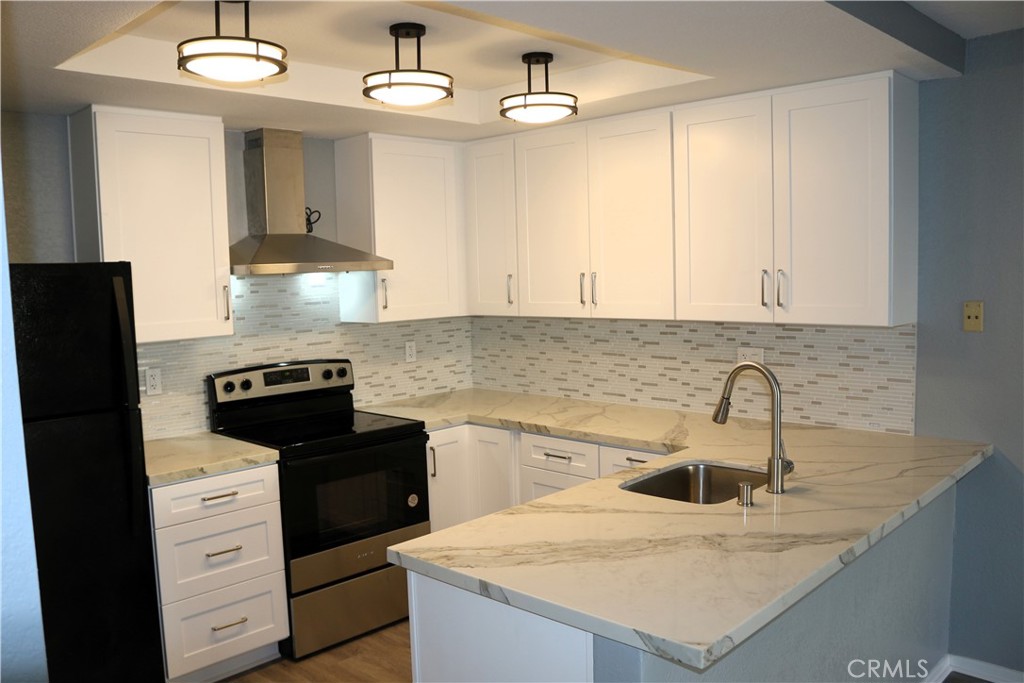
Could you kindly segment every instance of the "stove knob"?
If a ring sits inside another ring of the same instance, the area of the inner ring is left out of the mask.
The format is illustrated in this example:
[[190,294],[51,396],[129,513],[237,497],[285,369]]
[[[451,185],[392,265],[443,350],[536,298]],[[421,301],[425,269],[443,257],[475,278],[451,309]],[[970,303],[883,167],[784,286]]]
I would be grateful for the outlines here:
[[331,380],[334,376],[334,375],[333,371],[329,369],[325,369],[322,373],[322,378],[327,381]]
[[347,376],[348,374],[348,369],[345,367],[339,367],[337,371],[337,374],[339,378],[343,378]]
[[240,386],[242,390],[247,391],[252,388],[252,381],[248,379],[244,379],[240,382]]
[[235,391],[236,386],[233,381],[228,381],[224,383],[223,388],[224,392],[229,394]]

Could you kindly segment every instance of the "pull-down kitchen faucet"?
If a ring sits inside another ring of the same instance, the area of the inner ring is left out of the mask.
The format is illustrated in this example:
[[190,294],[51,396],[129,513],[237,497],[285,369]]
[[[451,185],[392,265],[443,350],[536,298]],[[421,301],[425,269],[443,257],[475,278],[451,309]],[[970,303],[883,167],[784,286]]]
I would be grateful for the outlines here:
[[722,395],[713,414],[713,422],[725,425],[729,414],[731,393],[737,376],[746,370],[754,370],[763,376],[767,382],[771,391],[771,455],[768,460],[768,493],[779,494],[785,493],[784,475],[792,472],[795,468],[794,463],[786,457],[785,447],[781,435],[781,390],[777,379],[773,372],[764,364],[754,361],[741,361],[732,369],[726,380]]

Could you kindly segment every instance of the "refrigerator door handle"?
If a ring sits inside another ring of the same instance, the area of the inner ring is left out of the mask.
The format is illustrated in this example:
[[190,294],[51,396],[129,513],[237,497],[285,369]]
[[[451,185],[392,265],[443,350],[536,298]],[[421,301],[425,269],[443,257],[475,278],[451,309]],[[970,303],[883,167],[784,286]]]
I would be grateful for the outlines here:
[[139,406],[140,401],[138,381],[138,371],[131,325],[131,315],[124,278],[116,275],[113,279],[113,284],[119,328],[127,394],[127,404],[130,409]]

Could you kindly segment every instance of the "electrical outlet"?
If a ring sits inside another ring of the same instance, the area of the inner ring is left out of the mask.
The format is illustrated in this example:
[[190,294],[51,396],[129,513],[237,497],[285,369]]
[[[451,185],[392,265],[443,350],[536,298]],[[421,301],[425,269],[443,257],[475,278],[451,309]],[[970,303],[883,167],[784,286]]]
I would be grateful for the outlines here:
[[417,357],[416,346],[415,341],[410,340],[405,342],[405,360],[407,363],[416,361]]
[[145,371],[145,387],[147,395],[158,395],[162,393],[162,378],[160,369],[156,368],[147,368]]
[[963,318],[962,329],[966,332],[983,332],[983,318],[984,312],[983,305],[983,301],[965,301],[963,305]]
[[754,361],[762,363],[764,362],[764,349],[760,348],[746,347],[737,347],[737,362],[746,361]]

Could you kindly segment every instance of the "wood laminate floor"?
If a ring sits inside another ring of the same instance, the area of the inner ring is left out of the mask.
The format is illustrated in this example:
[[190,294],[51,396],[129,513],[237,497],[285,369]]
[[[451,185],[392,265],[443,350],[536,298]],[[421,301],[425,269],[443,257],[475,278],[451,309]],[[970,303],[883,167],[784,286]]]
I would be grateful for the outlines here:
[[406,620],[298,661],[283,659],[269,663],[229,679],[230,683],[333,683],[366,682],[405,683],[412,681],[409,624]]

